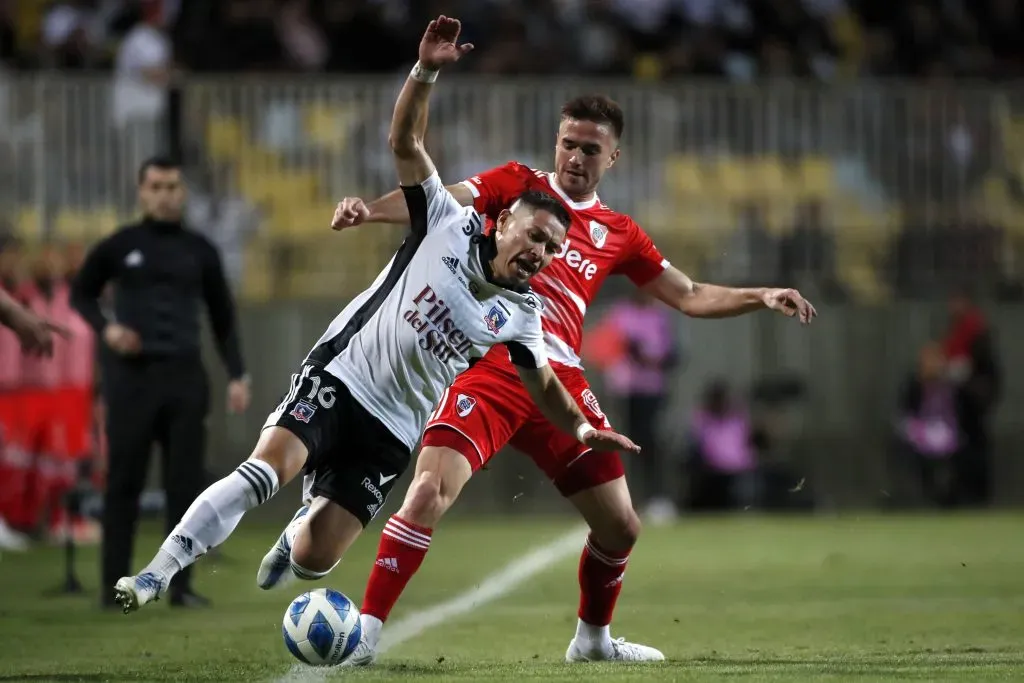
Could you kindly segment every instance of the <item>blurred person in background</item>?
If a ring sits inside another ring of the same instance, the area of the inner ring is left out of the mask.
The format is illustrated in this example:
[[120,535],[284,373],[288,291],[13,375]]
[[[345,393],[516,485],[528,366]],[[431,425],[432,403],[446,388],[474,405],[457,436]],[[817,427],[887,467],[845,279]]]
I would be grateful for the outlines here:
[[897,454],[897,477],[909,468],[926,499],[936,506],[947,507],[954,502],[952,473],[950,465],[962,445],[957,417],[956,388],[946,373],[946,360],[941,344],[931,343],[922,348],[915,373],[908,379],[903,388],[900,403],[901,417],[899,433],[900,450]]
[[943,345],[950,378],[957,387],[956,408],[960,430],[964,440],[963,448],[959,450],[954,464],[958,503],[967,506],[987,506],[992,500],[992,465],[990,417],[1000,395],[1001,373],[989,324],[984,315],[966,292],[960,291],[951,296],[949,303],[949,327]]
[[174,74],[173,46],[165,28],[169,18],[164,4],[158,0],[142,0],[139,4],[140,20],[128,31],[118,49],[115,59],[115,71],[113,93],[113,111],[114,125],[120,131],[125,168],[139,168],[143,160],[157,153],[165,144],[164,133],[168,111],[169,92]]
[[[669,390],[667,373],[676,365],[678,358],[678,343],[675,326],[676,322],[670,311],[647,292],[637,288],[629,298],[616,303],[596,328],[585,337],[588,360],[592,357],[605,372],[608,390],[622,401],[626,416],[624,429],[644,451],[641,462],[646,513],[654,522],[674,518],[676,511],[665,485],[665,454],[658,428]],[[595,346],[606,346],[605,354],[596,353]]]
[[247,242],[260,231],[261,211],[239,191],[235,169],[227,164],[212,163],[199,170],[195,190],[190,192],[186,208],[186,222],[211,240],[220,253],[229,282],[235,287],[241,286],[245,258],[244,253]]
[[[228,370],[228,409],[235,414],[248,409],[249,381],[242,358],[234,303],[217,250],[206,237],[190,229],[182,219],[186,193],[179,162],[167,157],[153,157],[142,164],[137,174],[142,220],[123,226],[93,247],[86,257],[72,287],[73,305],[109,350],[103,363],[109,461],[103,512],[102,585],[112,587],[119,577],[129,575],[139,504],[154,442],[160,444],[163,482],[167,495],[167,523],[170,530],[203,488],[208,382],[201,355],[199,309],[205,302],[219,352]],[[191,590],[189,570],[185,570],[170,585],[171,606],[198,607],[209,603]],[[113,284],[113,319],[107,317],[99,302],[107,286]],[[115,607],[113,594],[102,595],[103,607]]]
[[54,4],[45,15],[42,26],[42,38],[44,49],[43,60],[47,65],[60,69],[82,69],[96,66],[101,57],[100,49],[106,38],[106,27],[105,17],[97,10],[98,0],[66,0]]
[[0,250],[0,309],[3,313],[3,323],[0,327],[0,548],[8,550],[23,550],[29,546],[28,538],[10,527],[7,521],[16,511],[20,496],[20,471],[28,467],[28,462],[20,443],[20,426],[22,346],[21,335],[15,330],[21,327],[19,316],[23,319],[27,312],[15,297],[21,281],[21,247],[14,239],[7,239]]
[[[23,389],[21,393],[19,441],[25,452],[25,464],[10,473],[10,485],[16,501],[10,512],[9,521],[17,528],[30,533],[42,532],[42,524],[47,521],[49,493],[56,488],[64,460],[64,434],[59,412],[56,408],[59,387],[62,381],[60,362],[64,340],[57,340],[51,354],[23,354],[21,368]],[[60,252],[53,245],[44,245],[31,259],[31,277],[20,285],[18,295],[33,314],[39,318],[57,321],[62,319],[61,300],[67,297],[62,290],[63,260]]]
[[760,486],[758,475],[758,456],[755,444],[757,437],[748,412],[738,404],[726,380],[715,380],[706,385],[700,407],[696,410],[691,423],[690,443],[685,460],[685,468],[689,485],[689,507],[696,510],[720,510],[752,507],[757,506]]
[[63,269],[58,297],[60,319],[71,335],[59,343],[57,357],[60,365],[61,384],[57,394],[54,409],[63,429],[64,447],[61,452],[64,458],[58,477],[46,497],[53,513],[50,520],[50,538],[63,539],[66,534],[71,534],[77,543],[94,543],[99,540],[100,531],[98,523],[80,516],[68,520],[62,502],[65,494],[79,479],[91,476],[96,452],[94,433],[94,405],[96,354],[95,333],[70,304],[70,288],[84,259],[84,250],[80,244],[69,244],[62,253]]

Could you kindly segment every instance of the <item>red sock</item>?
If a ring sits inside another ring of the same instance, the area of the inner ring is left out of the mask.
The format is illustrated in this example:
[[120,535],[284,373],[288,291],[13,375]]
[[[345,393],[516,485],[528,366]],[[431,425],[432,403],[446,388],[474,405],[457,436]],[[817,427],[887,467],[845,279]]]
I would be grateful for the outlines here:
[[406,521],[394,514],[387,522],[382,533],[375,564],[371,573],[360,612],[385,621],[393,607],[409,582],[420,566],[429,548],[432,530]]
[[610,551],[602,549],[590,534],[587,540],[581,556],[578,575],[581,592],[578,616],[582,621],[594,626],[605,626],[610,624],[617,599],[621,590],[623,578],[630,551]]

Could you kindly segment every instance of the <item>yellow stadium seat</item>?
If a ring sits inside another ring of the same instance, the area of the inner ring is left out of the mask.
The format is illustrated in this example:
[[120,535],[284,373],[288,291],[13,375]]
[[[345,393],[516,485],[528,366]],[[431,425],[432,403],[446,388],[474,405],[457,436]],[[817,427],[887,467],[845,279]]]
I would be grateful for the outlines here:
[[21,239],[27,241],[35,241],[42,238],[44,231],[42,216],[39,210],[34,207],[22,207],[18,212],[15,227],[14,225],[16,235]]
[[723,159],[714,164],[713,176],[715,180],[714,184],[725,199],[730,200],[742,200],[748,198],[752,193],[752,180],[749,163],[743,161],[731,159]]
[[289,201],[282,204],[278,204],[270,214],[269,223],[271,234],[283,237],[295,237],[313,235],[326,235],[331,232],[330,223],[335,206],[334,204],[305,202],[295,203]]
[[242,125],[237,119],[230,117],[214,117],[207,123],[206,134],[206,151],[213,160],[233,159],[238,157],[246,145],[246,136]]
[[95,209],[91,211],[92,234],[88,238],[95,239],[104,237],[112,233],[123,221],[119,220],[118,212],[116,208],[109,206]]
[[313,173],[299,172],[292,173],[282,172],[244,172],[239,175],[239,188],[245,196],[271,213],[284,209],[292,209],[312,203],[316,197],[318,186],[317,178]]
[[775,237],[781,237],[790,233],[794,227],[795,215],[794,205],[790,201],[783,199],[776,199],[772,196],[765,204],[764,216],[768,232]]
[[93,223],[92,217],[88,212],[70,209],[63,209],[58,212],[54,222],[54,236],[61,240],[76,241],[87,241],[96,229]]
[[667,162],[665,170],[665,181],[669,194],[686,196],[703,194],[705,187],[705,174],[700,160],[694,157],[674,157]]
[[255,303],[269,301],[273,296],[272,286],[273,276],[270,258],[270,252],[272,248],[266,241],[255,240],[246,245],[244,252],[244,263],[241,287],[241,297],[246,301]]
[[767,198],[787,196],[792,193],[792,183],[788,181],[784,165],[777,157],[764,157],[749,162],[747,172],[751,192],[756,195]]
[[280,155],[274,151],[246,143],[239,150],[236,157],[238,171],[240,176],[248,174],[261,174],[281,171],[282,163]]
[[308,107],[303,114],[305,133],[310,142],[322,148],[335,152],[343,152],[346,148],[353,125],[358,116],[358,112],[351,107],[318,103]]
[[834,169],[831,161],[825,158],[810,157],[802,160],[797,171],[796,192],[804,199],[825,199],[835,194],[835,186]]

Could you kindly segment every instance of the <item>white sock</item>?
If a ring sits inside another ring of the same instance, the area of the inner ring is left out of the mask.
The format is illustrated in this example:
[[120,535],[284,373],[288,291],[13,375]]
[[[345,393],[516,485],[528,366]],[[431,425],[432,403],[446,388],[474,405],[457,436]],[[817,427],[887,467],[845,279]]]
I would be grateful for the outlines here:
[[291,561],[291,570],[296,577],[303,580],[314,581],[326,576],[340,563],[340,559],[336,562],[327,570],[322,572],[311,570],[301,566],[293,558]]
[[260,460],[248,460],[240,465],[235,471],[207,488],[192,504],[160,548],[153,560],[143,571],[156,573],[167,582],[183,568],[190,565],[211,548],[224,542],[242,519],[245,512],[267,501],[277,492],[279,484],[276,473],[270,465]]
[[383,622],[376,617],[368,614],[360,614],[360,620],[362,632],[362,639],[368,644],[371,649],[376,650],[380,637],[381,631],[383,627]]
[[577,641],[585,651],[600,651],[610,655],[611,646],[610,625],[598,626],[592,625],[587,623],[582,620],[578,620],[576,635]]

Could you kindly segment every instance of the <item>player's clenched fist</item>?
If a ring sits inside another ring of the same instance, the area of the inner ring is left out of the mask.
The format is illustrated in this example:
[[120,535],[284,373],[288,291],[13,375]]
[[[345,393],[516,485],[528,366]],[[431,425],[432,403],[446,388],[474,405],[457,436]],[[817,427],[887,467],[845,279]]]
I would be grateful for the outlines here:
[[337,206],[332,219],[331,228],[336,231],[360,225],[368,219],[370,214],[369,210],[363,200],[357,197],[345,197]]

